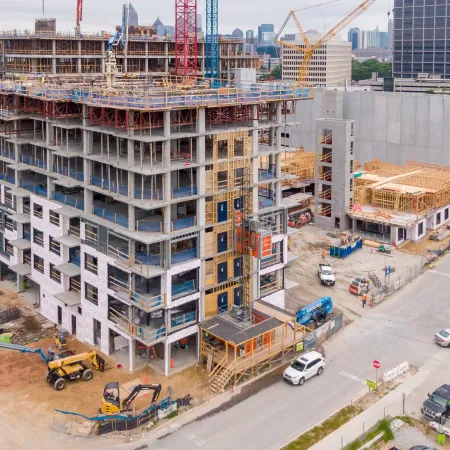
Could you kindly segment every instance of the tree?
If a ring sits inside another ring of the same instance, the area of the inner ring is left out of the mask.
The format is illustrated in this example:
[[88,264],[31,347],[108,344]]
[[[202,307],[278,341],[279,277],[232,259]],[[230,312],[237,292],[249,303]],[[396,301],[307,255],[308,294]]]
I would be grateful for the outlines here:
[[352,80],[357,81],[362,80],[366,80],[371,78],[373,72],[378,72],[379,77],[383,78],[392,76],[392,63],[385,63],[381,62],[376,59],[369,59],[365,61],[361,62],[354,59],[352,61]]

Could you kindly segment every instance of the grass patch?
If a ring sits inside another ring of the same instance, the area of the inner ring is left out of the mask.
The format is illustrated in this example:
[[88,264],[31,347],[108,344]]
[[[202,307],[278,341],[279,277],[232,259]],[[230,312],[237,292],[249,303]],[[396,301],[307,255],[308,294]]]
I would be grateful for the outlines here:
[[414,422],[412,418],[408,416],[397,416],[396,418],[406,423],[412,427],[416,426],[415,425]]
[[178,410],[174,410],[176,411],[173,411],[164,418],[169,419],[175,418],[178,414],[179,412]]
[[382,420],[366,434],[364,438],[362,439],[359,438],[349,444],[345,448],[345,450],[357,450],[365,444],[373,439],[382,432],[383,434],[382,439],[385,443],[393,439],[394,435],[391,429],[390,425],[390,421],[385,419]]
[[339,428],[361,412],[361,410],[352,405],[346,407],[325,421],[320,425],[313,428],[286,446],[283,450],[306,450]]

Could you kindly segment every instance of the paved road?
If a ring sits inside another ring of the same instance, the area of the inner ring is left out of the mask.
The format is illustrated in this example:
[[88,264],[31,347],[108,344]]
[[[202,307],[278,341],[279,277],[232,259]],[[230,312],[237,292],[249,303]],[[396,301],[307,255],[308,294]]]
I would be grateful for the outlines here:
[[302,387],[294,387],[280,381],[225,411],[182,427],[164,438],[154,442],[150,436],[136,441],[126,449],[135,449],[144,444],[153,449],[171,449],[196,450],[200,448],[227,449],[278,449],[289,441],[335,412],[365,391],[364,381],[367,377],[374,378],[372,359],[378,359],[385,370],[406,360],[418,368],[438,352],[450,351],[436,346],[433,341],[433,336],[436,331],[450,326],[450,257],[439,263],[433,271],[428,271],[415,282],[359,319],[338,334],[331,342],[326,344],[327,367],[323,375],[310,380]]

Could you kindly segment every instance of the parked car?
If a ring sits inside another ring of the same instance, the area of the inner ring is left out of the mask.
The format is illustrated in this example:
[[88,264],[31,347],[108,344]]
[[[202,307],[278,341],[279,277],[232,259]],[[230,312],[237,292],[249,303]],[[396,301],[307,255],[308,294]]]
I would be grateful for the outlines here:
[[303,355],[295,360],[283,373],[283,379],[293,384],[302,386],[306,380],[316,375],[322,375],[325,365],[324,357],[318,351],[313,351]]
[[334,272],[331,266],[327,264],[319,264],[318,267],[318,275],[320,279],[322,285],[333,286],[334,286],[336,281],[335,277]]
[[450,346],[450,329],[445,329],[435,334],[435,340],[437,344],[441,346],[446,347]]

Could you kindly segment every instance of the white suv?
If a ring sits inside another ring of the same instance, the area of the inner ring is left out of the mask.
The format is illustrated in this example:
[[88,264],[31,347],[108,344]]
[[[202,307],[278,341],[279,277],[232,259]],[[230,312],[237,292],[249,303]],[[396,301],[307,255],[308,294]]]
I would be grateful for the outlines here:
[[319,352],[313,351],[303,355],[294,361],[283,373],[283,379],[295,385],[303,385],[306,380],[316,375],[322,375],[325,365],[325,361],[322,355]]

